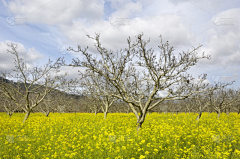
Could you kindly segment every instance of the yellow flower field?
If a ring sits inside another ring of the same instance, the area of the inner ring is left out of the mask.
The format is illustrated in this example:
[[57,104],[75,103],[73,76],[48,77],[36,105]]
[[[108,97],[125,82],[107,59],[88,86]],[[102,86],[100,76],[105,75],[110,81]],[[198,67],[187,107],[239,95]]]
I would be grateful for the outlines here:
[[15,114],[10,118],[4,113],[0,113],[0,158],[46,158],[79,158],[94,159],[98,158],[111,159],[143,159],[152,158],[156,159],[161,158],[167,159],[176,158],[217,158],[235,159],[240,158],[240,116],[235,113],[230,113],[229,116],[223,113],[219,119],[215,113],[210,114],[204,113],[198,123],[196,120],[197,114],[163,114],[153,113],[147,116],[142,128],[138,133],[136,129],[136,119],[134,114],[127,114],[117,113],[109,114],[105,121],[102,114],[95,115],[93,114],[77,113],[61,114],[53,113],[46,117],[42,114],[38,113],[31,114],[25,124],[21,124],[24,114]]

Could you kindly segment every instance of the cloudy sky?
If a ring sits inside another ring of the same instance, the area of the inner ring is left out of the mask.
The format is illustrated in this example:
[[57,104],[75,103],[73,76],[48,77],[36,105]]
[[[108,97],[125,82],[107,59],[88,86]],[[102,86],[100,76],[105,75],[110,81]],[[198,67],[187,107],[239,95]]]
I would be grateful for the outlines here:
[[[132,0],[94,0],[90,1],[86,0],[2,0],[0,3],[0,71],[10,71],[14,67],[12,55],[7,54],[8,44],[13,42],[18,44],[18,50],[20,54],[30,66],[45,64],[49,57],[53,60],[63,56],[70,62],[72,58],[81,56],[79,54],[66,51],[69,46],[74,47],[78,45],[83,47],[90,46],[89,52],[96,54],[93,45],[93,41],[86,36],[87,34],[93,36],[97,33],[100,33],[100,40],[103,46],[109,49],[113,50],[125,48],[127,36],[133,38],[143,32],[145,40],[151,39],[149,46],[157,50],[160,40],[158,35],[162,35],[164,41],[169,41],[170,45],[175,47],[176,52],[186,51],[191,48],[203,45],[198,51],[201,56],[202,52],[211,55],[211,60],[200,60],[198,64],[189,71],[196,79],[199,74],[206,73],[209,82],[219,81],[228,82],[235,80],[233,87],[239,87],[240,82],[239,78],[240,64],[240,5],[239,0],[138,0],[140,1]],[[73,77],[77,75],[76,69],[68,68],[62,68],[69,73],[69,77]]]

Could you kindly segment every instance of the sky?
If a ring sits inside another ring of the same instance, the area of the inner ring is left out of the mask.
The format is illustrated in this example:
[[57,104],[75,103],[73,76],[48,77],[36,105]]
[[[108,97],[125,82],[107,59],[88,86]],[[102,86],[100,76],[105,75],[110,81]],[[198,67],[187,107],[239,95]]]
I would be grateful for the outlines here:
[[[151,39],[148,47],[157,50],[160,43],[159,35],[162,35],[163,41],[169,41],[169,44],[174,47],[176,53],[189,50],[202,44],[198,51],[198,55],[211,55],[211,60],[203,59],[198,62],[196,66],[192,67],[188,72],[196,78],[201,74],[207,74],[207,81],[210,83],[219,82],[227,82],[236,81],[230,88],[239,88],[240,80],[239,74],[240,68],[240,4],[239,0],[138,0],[91,0],[93,1],[84,0],[1,0],[0,5],[0,71],[4,71],[11,72],[14,67],[13,56],[6,51],[11,48],[7,45],[15,42],[18,46],[18,51],[20,56],[28,63],[29,67],[45,65],[49,58],[54,61],[59,57],[64,57],[66,61],[70,63],[72,58],[81,58],[80,54],[67,51],[68,46],[75,48],[79,45],[83,48],[88,46],[90,53],[97,55],[96,50],[93,45],[94,41],[88,38],[86,35],[94,36],[96,32],[100,34],[100,41],[105,48],[115,51],[127,47],[127,38],[130,36],[133,40],[139,34],[143,33],[145,40]],[[73,78],[78,76],[77,70],[83,68],[78,68],[62,67],[63,71],[68,72],[68,77]]]

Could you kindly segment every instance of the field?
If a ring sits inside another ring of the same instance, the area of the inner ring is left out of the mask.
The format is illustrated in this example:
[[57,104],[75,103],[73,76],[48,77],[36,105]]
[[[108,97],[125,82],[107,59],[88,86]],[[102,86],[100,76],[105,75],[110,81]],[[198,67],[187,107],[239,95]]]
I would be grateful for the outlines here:
[[197,114],[187,114],[183,113],[179,114],[161,114],[153,113],[147,116],[142,128],[139,132],[136,129],[136,119],[134,114],[125,114],[117,113],[109,114],[106,120],[103,119],[103,114],[96,114],[98,115],[81,113],[50,114],[48,118],[42,114],[38,113],[31,114],[25,124],[21,124],[25,114],[15,114],[10,118],[4,113],[0,113],[0,158],[42,158],[82,158],[91,159],[101,158],[108,159],[116,158],[120,159],[123,158],[134,159],[152,158],[156,159],[161,158],[169,159],[176,158],[227,158],[240,158],[240,116],[235,113],[230,113],[229,116],[223,113],[218,120],[216,113],[204,113],[198,123],[196,119]]

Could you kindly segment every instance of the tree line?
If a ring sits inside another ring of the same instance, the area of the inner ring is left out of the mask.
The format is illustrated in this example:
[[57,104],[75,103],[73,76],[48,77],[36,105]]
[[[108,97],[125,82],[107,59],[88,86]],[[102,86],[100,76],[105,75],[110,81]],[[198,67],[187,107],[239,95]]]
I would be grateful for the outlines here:
[[[9,45],[10,49],[6,51],[15,56],[15,68],[12,73],[1,72],[0,92],[1,104],[1,110],[5,110],[10,116],[16,111],[22,111],[26,113],[23,122],[27,120],[29,116],[32,112],[42,112],[47,116],[52,112],[89,112],[97,114],[101,111],[106,119],[109,112],[115,112],[134,113],[137,121],[137,129],[139,130],[145,120],[147,114],[153,112],[183,112],[188,113],[193,112],[198,113],[197,121],[199,120],[203,112],[217,112],[219,117],[222,112],[240,112],[239,99],[239,90],[230,89],[226,87],[234,82],[228,83],[215,82],[213,86],[206,82],[206,74],[200,75],[196,79],[186,72],[200,60],[205,59],[210,60],[210,56],[203,53],[201,55],[197,52],[201,45],[188,51],[176,54],[173,47],[168,42],[164,42],[160,35],[160,43],[157,51],[147,47],[150,40],[143,40],[143,34],[139,34],[133,41],[130,37],[126,40],[128,45],[125,49],[121,49],[114,52],[105,48],[100,41],[100,34],[95,34],[95,37],[87,36],[95,41],[94,45],[97,53],[93,54],[89,53],[88,48],[82,48],[79,46],[75,49],[69,47],[68,51],[78,52],[83,58],[74,58],[71,63],[67,63],[63,58],[59,58],[54,62],[49,59],[48,63],[42,67],[29,68],[22,58],[19,57],[16,44]],[[78,78],[68,80],[67,73],[61,74],[61,66],[74,67],[84,67],[86,71],[79,71]]]

